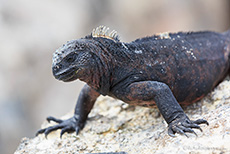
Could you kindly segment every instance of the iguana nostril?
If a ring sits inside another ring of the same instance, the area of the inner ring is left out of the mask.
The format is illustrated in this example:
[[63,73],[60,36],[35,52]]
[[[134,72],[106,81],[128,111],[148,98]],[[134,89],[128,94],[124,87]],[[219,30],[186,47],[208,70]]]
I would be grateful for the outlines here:
[[53,71],[56,72],[60,69],[61,69],[61,65],[57,65],[53,67]]

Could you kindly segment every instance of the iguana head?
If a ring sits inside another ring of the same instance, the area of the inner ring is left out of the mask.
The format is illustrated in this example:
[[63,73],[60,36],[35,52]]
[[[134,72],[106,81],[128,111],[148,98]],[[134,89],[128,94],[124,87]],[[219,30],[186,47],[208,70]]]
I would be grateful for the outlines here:
[[81,39],[70,41],[65,44],[54,52],[53,57],[53,61],[52,68],[53,74],[56,79],[61,80],[65,82],[72,81],[76,79],[81,79],[86,82],[88,82],[84,80],[94,80],[93,82],[100,82],[95,80],[100,80],[99,78],[104,75],[107,70],[108,66],[107,65],[110,60],[109,55],[108,57],[109,53],[106,48],[107,47],[103,47],[103,43],[99,40],[111,40],[109,42],[118,42],[119,40],[117,33],[114,31],[108,33],[109,29],[103,26],[99,26],[98,28],[94,29],[90,36]]
[[[90,70],[90,68],[93,64],[92,52],[90,52],[90,47],[89,49],[90,43],[85,39],[78,39],[80,40],[76,40],[70,41],[65,44],[54,52],[53,57],[53,61],[52,68],[53,74],[56,79],[61,80],[65,82],[72,81],[79,78],[83,75],[87,75],[85,70]],[[87,45],[89,47],[86,47],[86,43]]]

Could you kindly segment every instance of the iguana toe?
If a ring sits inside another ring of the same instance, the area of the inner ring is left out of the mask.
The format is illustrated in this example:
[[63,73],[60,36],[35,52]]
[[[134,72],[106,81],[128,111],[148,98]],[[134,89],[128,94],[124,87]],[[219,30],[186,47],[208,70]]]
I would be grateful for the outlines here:
[[186,133],[189,132],[187,133],[192,133],[196,135],[197,136],[196,132],[192,129],[194,128],[195,129],[199,129],[201,132],[202,130],[199,125],[200,124],[207,124],[208,126],[208,122],[207,121],[203,119],[199,119],[195,121],[191,121],[187,116],[182,116],[184,117],[177,118],[169,124],[168,133],[170,136],[175,137],[175,133],[181,134],[182,135],[186,135],[184,136],[188,137]]
[[72,132],[76,131],[76,133],[77,135],[82,128],[83,128],[84,124],[80,123],[76,117],[73,117],[66,120],[63,120],[57,119],[53,117],[48,117],[47,120],[48,122],[53,121],[59,123],[56,125],[52,126],[42,129],[38,130],[36,134],[36,136],[40,134],[43,134],[44,132],[46,139],[48,135],[48,134],[53,131],[60,129],[61,129],[60,138],[61,138],[64,133],[68,132]]

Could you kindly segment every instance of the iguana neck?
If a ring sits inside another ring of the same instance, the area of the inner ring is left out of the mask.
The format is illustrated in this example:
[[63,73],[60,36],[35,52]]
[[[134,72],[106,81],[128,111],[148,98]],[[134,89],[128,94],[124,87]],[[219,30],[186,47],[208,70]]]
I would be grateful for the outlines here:
[[114,61],[111,54],[109,52],[108,47],[104,45],[101,41],[95,41],[94,47],[91,47],[91,51],[93,54],[91,66],[89,68],[84,74],[85,75],[79,78],[80,80],[85,82],[91,87],[102,94],[102,95],[106,95],[110,88],[110,85],[111,73],[113,69],[113,65]]

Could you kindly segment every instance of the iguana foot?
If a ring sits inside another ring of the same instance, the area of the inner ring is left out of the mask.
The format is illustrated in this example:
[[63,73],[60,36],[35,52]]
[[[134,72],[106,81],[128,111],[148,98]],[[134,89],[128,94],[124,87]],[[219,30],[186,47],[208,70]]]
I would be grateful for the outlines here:
[[38,130],[36,134],[36,136],[40,134],[44,133],[46,138],[47,138],[47,137],[49,133],[58,129],[61,129],[60,138],[61,138],[64,133],[69,132],[67,133],[72,132],[74,132],[75,130],[76,134],[78,134],[80,130],[84,127],[84,123],[80,123],[77,117],[75,116],[73,116],[73,117],[66,120],[57,119],[57,118],[51,116],[46,118],[48,122],[53,121],[59,124],[52,126],[42,129]]
[[199,129],[202,133],[202,130],[199,125],[200,124],[204,124],[209,125],[209,124],[206,120],[202,119],[200,119],[193,121],[189,119],[185,114],[184,116],[183,116],[179,118],[177,118],[169,124],[168,133],[170,136],[175,137],[175,135],[173,134],[178,133],[184,135],[187,137],[188,137],[186,133],[187,132],[195,134],[197,137],[197,135],[193,129],[191,128]]

